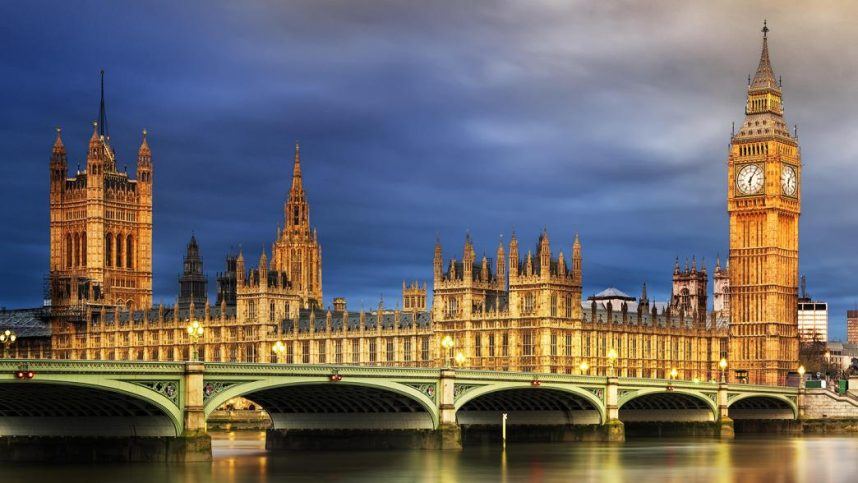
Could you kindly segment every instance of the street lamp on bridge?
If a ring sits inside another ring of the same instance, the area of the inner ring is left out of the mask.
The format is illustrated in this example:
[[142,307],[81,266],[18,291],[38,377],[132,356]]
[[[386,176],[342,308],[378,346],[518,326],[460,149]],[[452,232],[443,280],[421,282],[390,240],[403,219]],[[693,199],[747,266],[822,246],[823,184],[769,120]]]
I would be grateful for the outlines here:
[[720,379],[722,383],[726,383],[726,369],[728,364],[726,358],[722,358],[719,362],[720,374]]
[[10,345],[14,343],[17,339],[17,335],[12,331],[7,329],[0,334],[0,340],[4,347],[3,353],[5,358],[9,358],[9,349]]
[[281,359],[282,354],[286,352],[286,346],[283,342],[278,340],[272,347],[272,350],[275,354],[277,364],[282,362],[282,357]]
[[190,343],[189,360],[193,361],[197,360],[196,347],[198,340],[202,337],[204,333],[204,329],[201,324],[196,320],[191,321],[186,328],[189,337]]
[[586,361],[582,361],[579,367],[582,376],[583,375],[587,375],[589,370],[589,365]]
[[609,376],[615,376],[615,368],[614,368],[616,360],[618,356],[617,352],[613,347],[608,351],[607,356],[609,364]]
[[452,366],[453,358],[453,349],[455,345],[453,338],[449,335],[445,335],[441,341],[441,346],[446,352],[443,356],[447,367]]

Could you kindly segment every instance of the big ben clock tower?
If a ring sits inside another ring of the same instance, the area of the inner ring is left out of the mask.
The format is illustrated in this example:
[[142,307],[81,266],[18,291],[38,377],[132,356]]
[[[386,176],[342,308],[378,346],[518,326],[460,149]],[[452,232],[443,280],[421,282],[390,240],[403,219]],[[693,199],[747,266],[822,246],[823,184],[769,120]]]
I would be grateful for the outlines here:
[[768,29],[764,22],[761,57],[755,76],[749,84],[744,123],[732,137],[728,163],[728,208],[730,223],[730,296],[731,312],[729,357],[732,370],[747,371],[748,382],[758,384],[785,384],[787,373],[798,367],[797,296],[801,161],[797,139],[791,135],[784,119],[781,86],[775,77],[771,66],[767,42]]

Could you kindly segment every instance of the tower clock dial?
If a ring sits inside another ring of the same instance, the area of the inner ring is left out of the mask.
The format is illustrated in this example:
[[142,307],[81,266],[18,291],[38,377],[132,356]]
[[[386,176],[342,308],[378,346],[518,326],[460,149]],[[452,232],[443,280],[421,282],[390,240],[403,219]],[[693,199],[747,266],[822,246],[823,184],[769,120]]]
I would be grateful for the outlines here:
[[796,194],[797,186],[797,176],[794,168],[788,165],[784,165],[781,175],[781,183],[782,189],[784,194],[788,196],[793,196]]
[[762,168],[756,164],[750,164],[742,167],[737,175],[736,185],[740,193],[746,195],[750,195],[759,193],[763,185],[764,179],[764,174]]

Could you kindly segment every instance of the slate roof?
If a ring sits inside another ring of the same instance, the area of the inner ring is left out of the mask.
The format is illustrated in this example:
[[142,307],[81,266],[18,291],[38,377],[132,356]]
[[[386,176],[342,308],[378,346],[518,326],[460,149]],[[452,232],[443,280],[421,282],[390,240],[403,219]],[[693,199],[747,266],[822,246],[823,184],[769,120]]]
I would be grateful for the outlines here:
[[41,308],[33,308],[27,309],[0,310],[0,330],[4,330],[9,329],[14,331],[18,337],[22,338],[33,337],[51,337],[51,329],[49,324],[41,318],[43,312]]

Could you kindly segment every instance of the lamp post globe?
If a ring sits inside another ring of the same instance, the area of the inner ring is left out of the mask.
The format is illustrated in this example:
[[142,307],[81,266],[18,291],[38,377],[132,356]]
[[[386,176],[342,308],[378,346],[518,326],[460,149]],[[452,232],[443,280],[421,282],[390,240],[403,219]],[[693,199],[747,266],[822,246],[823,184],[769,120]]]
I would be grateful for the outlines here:
[[0,341],[3,345],[3,354],[4,358],[9,358],[9,347],[17,340],[17,336],[15,332],[9,329],[7,329],[0,334]]
[[618,356],[617,352],[613,347],[608,351],[607,356],[609,364],[609,376],[614,376],[615,374],[614,368],[615,362]]
[[189,336],[190,348],[189,359],[194,362],[197,358],[196,349],[196,344],[200,338],[204,335],[204,329],[198,320],[193,320],[187,325],[186,330]]

